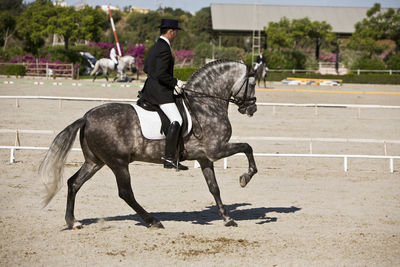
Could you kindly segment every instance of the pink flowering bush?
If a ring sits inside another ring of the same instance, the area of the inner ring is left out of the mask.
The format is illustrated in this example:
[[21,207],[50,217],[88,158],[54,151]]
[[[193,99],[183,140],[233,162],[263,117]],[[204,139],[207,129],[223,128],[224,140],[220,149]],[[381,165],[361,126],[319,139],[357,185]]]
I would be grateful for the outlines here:
[[[27,54],[23,56],[19,56],[15,57],[8,62],[11,63],[25,63],[26,70],[26,74],[45,76],[46,74],[46,67],[51,68],[55,76],[63,75],[67,75],[71,73],[71,63],[63,62],[59,60],[50,60],[50,56],[46,56],[45,58],[36,58],[30,54]],[[80,63],[76,63],[73,67],[75,70],[80,68]]]
[[321,54],[319,58],[321,61],[330,62],[336,62],[336,53],[331,53],[329,54]]
[[144,56],[146,47],[142,44],[138,44],[138,45],[128,48],[126,55],[130,55],[136,58],[136,67],[140,70],[138,71],[143,71],[144,63]]
[[190,63],[194,57],[195,56],[195,52],[192,50],[175,50],[174,52],[177,65],[178,64]]

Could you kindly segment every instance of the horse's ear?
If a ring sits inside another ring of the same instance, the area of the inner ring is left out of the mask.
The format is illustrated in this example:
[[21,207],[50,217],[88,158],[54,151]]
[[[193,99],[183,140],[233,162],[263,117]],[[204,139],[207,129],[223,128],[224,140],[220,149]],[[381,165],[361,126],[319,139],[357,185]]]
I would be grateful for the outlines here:
[[254,70],[251,69],[248,73],[247,76],[250,77],[255,77],[255,73]]
[[253,69],[251,65],[246,64],[247,72],[248,73],[250,73]]

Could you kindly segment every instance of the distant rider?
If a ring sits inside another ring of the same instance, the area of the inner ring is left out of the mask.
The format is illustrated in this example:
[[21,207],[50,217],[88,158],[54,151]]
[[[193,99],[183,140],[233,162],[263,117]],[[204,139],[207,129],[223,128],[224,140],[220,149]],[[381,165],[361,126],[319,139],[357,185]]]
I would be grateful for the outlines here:
[[263,53],[261,50],[258,56],[257,55],[256,63],[257,63],[254,68],[254,70],[258,70],[257,69],[262,63],[266,64],[266,60],[264,56],[263,57]]
[[116,46],[115,45],[111,48],[110,52],[110,55],[109,56],[112,61],[113,61],[114,65],[114,69],[116,69],[119,62],[118,63],[118,58],[116,50]]

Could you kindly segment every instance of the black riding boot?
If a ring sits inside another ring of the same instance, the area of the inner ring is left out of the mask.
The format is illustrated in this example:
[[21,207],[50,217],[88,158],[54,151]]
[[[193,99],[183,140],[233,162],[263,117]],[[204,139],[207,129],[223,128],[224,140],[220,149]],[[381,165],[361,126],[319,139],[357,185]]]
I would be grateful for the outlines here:
[[164,168],[174,168],[180,170],[188,170],[188,167],[182,165],[176,160],[177,148],[180,130],[180,126],[178,122],[174,121],[169,127],[168,132],[166,136],[165,157],[164,162]]

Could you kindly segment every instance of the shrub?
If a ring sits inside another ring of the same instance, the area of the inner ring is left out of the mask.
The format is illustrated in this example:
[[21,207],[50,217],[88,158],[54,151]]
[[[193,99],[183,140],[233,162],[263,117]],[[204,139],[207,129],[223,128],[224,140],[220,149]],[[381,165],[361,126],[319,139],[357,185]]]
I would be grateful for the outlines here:
[[312,73],[306,74],[302,73],[282,72],[269,72],[267,78],[268,81],[281,81],[288,77],[311,78],[321,79],[325,79],[342,80],[343,83],[350,83],[373,84],[400,84],[400,74],[392,74],[394,75],[377,73],[369,74],[363,74],[359,75],[352,73],[345,75],[324,75],[316,73]]
[[25,76],[26,70],[25,66],[21,65],[2,65],[4,66],[0,66],[0,74],[9,76],[13,75],[18,76]]
[[193,50],[175,50],[174,53],[176,61],[177,64],[190,63],[191,63],[192,59],[193,59],[195,54]]
[[385,65],[382,59],[374,58],[361,57],[357,59],[356,60],[353,64],[352,63],[351,69],[356,70],[358,69],[363,70],[383,70],[385,69]]
[[[210,44],[205,42],[201,43],[199,43],[194,49],[195,56],[194,59],[194,65],[199,66],[203,65],[205,63],[205,59],[207,58],[211,58],[212,56],[212,48]],[[216,46],[215,49],[215,56],[219,55],[218,54],[217,50],[218,50]]]
[[389,69],[396,70],[400,70],[400,53],[398,53],[390,56],[387,62],[387,68]]
[[190,76],[198,69],[194,67],[184,67],[182,68],[175,68],[174,71],[174,76],[178,79],[183,81],[187,81]]
[[268,68],[273,69],[305,69],[307,58],[302,52],[296,51],[268,51],[266,54],[266,59]]

